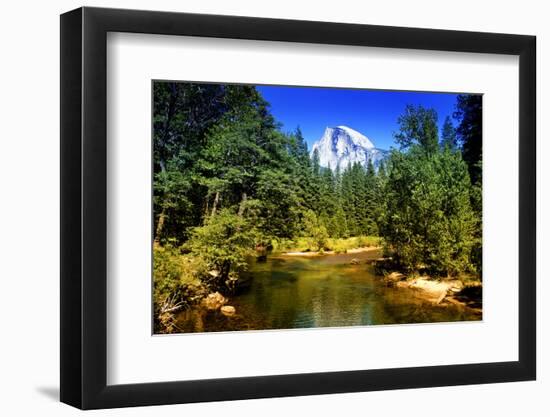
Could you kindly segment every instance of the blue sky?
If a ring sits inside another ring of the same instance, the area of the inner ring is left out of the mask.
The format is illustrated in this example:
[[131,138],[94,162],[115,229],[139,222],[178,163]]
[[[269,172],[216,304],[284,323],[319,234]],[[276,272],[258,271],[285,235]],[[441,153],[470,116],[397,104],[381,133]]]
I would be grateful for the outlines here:
[[395,145],[393,139],[393,132],[398,131],[397,120],[407,104],[421,105],[433,108],[437,111],[440,130],[446,116],[453,113],[457,95],[450,93],[433,93],[369,90],[272,86],[258,86],[257,88],[265,99],[270,103],[272,113],[277,120],[283,124],[282,131],[292,131],[299,125],[308,144],[308,148],[321,137],[326,127],[345,125],[359,131],[370,139],[378,148],[387,149]]

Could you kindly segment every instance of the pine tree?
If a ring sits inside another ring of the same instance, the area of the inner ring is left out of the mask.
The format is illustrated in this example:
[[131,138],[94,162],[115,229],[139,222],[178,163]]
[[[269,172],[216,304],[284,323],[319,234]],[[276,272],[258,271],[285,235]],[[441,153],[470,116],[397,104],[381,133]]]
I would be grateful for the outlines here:
[[441,146],[444,148],[448,148],[452,150],[457,149],[457,139],[456,130],[453,125],[449,116],[448,115],[445,119],[442,130]]
[[346,217],[347,232],[352,236],[357,235],[358,227],[356,218],[355,213],[355,192],[353,180],[352,175],[352,169],[348,166],[342,174],[341,185],[342,207]]
[[320,158],[318,149],[317,148],[313,151],[312,160],[312,167],[313,175],[317,177],[320,177],[321,168],[320,167]]
[[419,106],[407,105],[404,114],[398,118],[399,132],[394,135],[395,140],[400,146],[402,150],[408,149],[415,144],[419,145],[425,152],[430,153],[436,152],[439,146],[438,130],[437,125],[437,113],[432,109],[427,109],[420,105]]
[[472,185],[470,195],[471,204],[476,214],[477,223],[475,232],[477,243],[473,250],[473,255],[478,271],[481,271],[482,259],[481,247],[482,233],[482,95],[459,95],[457,98],[456,111],[453,115],[458,122],[457,135],[462,148],[462,155],[467,164]]
[[457,98],[456,111],[453,116],[459,123],[457,130],[457,135],[462,147],[462,155],[467,164],[471,179],[473,184],[481,184],[482,176],[482,95],[459,95]]
[[365,210],[365,219],[362,233],[368,235],[377,235],[378,233],[376,220],[378,203],[377,196],[377,181],[376,174],[372,160],[369,160],[365,174],[365,197],[366,201]]

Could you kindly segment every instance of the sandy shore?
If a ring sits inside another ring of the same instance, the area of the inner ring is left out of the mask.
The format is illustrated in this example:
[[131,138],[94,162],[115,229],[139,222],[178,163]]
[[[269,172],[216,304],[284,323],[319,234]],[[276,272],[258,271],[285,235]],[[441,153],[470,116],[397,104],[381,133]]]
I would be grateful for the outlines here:
[[[334,255],[343,254],[344,252],[337,253],[334,251],[325,251],[321,254],[317,251],[310,251],[306,252],[284,252],[280,255],[289,256],[300,256],[311,257],[315,256]],[[377,247],[373,246],[374,247],[367,247],[351,249],[347,250],[345,254],[351,254],[358,253],[376,251],[381,249],[381,247]]]

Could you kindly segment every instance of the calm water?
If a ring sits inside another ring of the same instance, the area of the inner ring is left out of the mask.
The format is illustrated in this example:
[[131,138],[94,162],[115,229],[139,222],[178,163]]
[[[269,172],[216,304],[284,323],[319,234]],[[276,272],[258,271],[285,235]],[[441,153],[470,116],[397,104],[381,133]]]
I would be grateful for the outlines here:
[[[236,307],[237,315],[228,318],[218,311],[209,311],[199,308],[182,312],[177,316],[177,325],[181,332],[200,332],[323,327],[338,327],[342,326],[480,320],[481,316],[469,309],[458,306],[433,305],[415,296],[415,292],[409,289],[387,288],[373,272],[372,267],[364,263],[368,259],[380,256],[375,252],[365,252],[357,254],[330,255],[319,257],[297,257],[288,256],[270,257],[266,263],[251,263],[249,273],[249,285],[230,298],[229,305]],[[349,265],[353,257],[361,260],[360,265]]]

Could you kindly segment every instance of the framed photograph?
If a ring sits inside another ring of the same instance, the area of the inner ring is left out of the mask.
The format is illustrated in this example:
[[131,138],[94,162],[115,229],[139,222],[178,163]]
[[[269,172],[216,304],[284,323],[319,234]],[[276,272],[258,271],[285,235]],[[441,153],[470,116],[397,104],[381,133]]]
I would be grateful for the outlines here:
[[93,8],[82,8],[61,15],[61,401],[82,409],[102,408],[533,380],[536,376],[535,37],[528,36],[241,17]]

